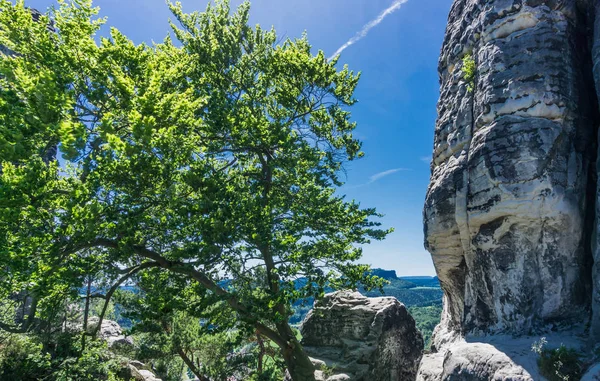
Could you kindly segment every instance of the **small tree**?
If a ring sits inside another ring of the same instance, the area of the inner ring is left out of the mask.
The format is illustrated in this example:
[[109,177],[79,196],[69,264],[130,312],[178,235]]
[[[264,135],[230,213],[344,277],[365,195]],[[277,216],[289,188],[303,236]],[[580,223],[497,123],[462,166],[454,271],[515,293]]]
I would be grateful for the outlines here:
[[[368,266],[356,264],[362,253],[359,246],[389,234],[370,219],[378,214],[336,194],[343,162],[361,157],[361,144],[351,135],[355,127],[346,108],[356,103],[353,95],[359,76],[345,68],[336,70],[337,59],[328,61],[322,51],[313,56],[306,37],[277,44],[276,32],[248,26],[249,3],[244,3],[231,15],[227,1],[219,1],[202,13],[184,14],[179,4],[169,5],[179,25],[172,25],[180,46],[168,39],[152,46],[134,44],[113,27],[109,38],[94,38],[104,20],[94,19],[97,12],[89,0],[65,2],[35,23],[22,2],[0,1],[0,43],[16,53],[0,59],[0,146],[2,171],[0,187],[0,261],[9,276],[2,278],[5,293],[26,288],[43,300],[59,297],[80,287],[86,274],[101,273],[115,282],[105,295],[108,302],[116,289],[130,278],[154,273],[180,283],[197,310],[217,325],[233,316],[238,324],[269,339],[278,346],[293,380],[314,380],[313,367],[288,323],[294,300],[322,296],[325,286],[353,287],[360,281],[368,287],[379,286],[378,279],[368,276]],[[63,164],[43,161],[48,148],[59,145]],[[295,279],[306,276],[307,282],[297,289]],[[45,28],[52,19],[56,33]]]

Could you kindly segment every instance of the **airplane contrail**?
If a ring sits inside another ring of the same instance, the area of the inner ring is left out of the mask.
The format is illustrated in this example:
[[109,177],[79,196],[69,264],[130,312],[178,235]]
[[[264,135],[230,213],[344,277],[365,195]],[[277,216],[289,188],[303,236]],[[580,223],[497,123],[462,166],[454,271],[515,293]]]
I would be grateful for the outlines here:
[[409,0],[394,0],[392,4],[386,9],[376,18],[363,26],[363,28],[358,32],[335,52],[329,59],[330,60],[342,52],[347,48],[359,41],[367,35],[369,31],[380,23],[389,15],[401,8],[401,6]]

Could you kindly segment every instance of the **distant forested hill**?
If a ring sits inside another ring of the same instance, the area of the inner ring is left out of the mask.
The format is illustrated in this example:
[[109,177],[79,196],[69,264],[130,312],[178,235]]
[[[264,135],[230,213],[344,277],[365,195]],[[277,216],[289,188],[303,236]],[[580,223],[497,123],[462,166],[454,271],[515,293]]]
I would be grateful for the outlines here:
[[[423,276],[397,277],[395,270],[373,269],[373,274],[385,279],[390,283],[383,287],[383,294],[378,290],[367,291],[359,289],[362,294],[370,297],[389,296],[395,297],[407,307],[411,313],[423,335],[427,346],[433,329],[440,319],[443,294],[437,277]],[[313,308],[313,298],[297,302],[294,306],[295,312],[289,322],[296,325],[300,324],[308,312]],[[128,329],[132,322],[122,316],[120,306],[115,305],[116,320],[122,325]],[[306,279],[301,278],[296,281],[298,286],[305,285]],[[129,291],[136,291],[136,287],[126,286]]]

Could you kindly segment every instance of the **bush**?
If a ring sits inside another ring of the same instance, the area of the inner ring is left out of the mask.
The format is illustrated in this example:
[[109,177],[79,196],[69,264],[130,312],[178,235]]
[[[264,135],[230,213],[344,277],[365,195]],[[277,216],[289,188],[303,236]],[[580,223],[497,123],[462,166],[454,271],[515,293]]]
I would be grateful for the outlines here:
[[574,348],[568,348],[562,344],[558,348],[550,349],[544,347],[548,343],[544,337],[532,345],[532,350],[539,355],[538,364],[541,375],[545,377],[550,381],[575,381],[580,380],[582,373],[582,364],[580,359],[580,355]]
[[98,380],[117,381],[116,375],[120,368],[118,361],[107,351],[105,342],[89,340],[86,350],[80,353],[78,336],[62,334],[54,338],[54,344],[45,348],[36,335],[18,334],[10,334],[3,337],[0,346],[0,380],[23,381],[35,381],[39,380],[52,381],[94,381]]
[[11,380],[32,381],[41,379],[50,373],[51,365],[51,360],[50,355],[42,352],[42,345],[32,338],[25,335],[10,334],[6,336],[0,345],[0,380]]
[[462,71],[464,78],[467,83],[467,89],[469,92],[473,92],[475,83],[476,68],[476,64],[472,55],[468,54],[463,57],[462,62],[463,66],[462,67]]

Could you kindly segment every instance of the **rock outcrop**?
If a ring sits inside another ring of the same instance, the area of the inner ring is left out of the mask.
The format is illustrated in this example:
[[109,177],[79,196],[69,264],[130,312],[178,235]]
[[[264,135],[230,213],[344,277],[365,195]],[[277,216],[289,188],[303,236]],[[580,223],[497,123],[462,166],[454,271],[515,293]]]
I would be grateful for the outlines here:
[[[134,347],[133,338],[124,335],[122,329],[118,323],[111,320],[103,319],[100,329],[98,331],[98,336],[107,342],[109,349],[119,352],[127,352],[133,350]],[[90,328],[97,326],[99,319],[95,317],[91,317],[89,323]]]
[[551,330],[586,330],[576,345],[592,344],[600,339],[600,241],[597,237],[600,226],[600,191],[598,185],[598,129],[600,122],[600,2],[595,0],[454,0],[439,61],[440,91],[430,183],[424,208],[425,246],[431,253],[444,294],[443,317],[432,338],[433,354],[424,357],[419,380],[537,380],[535,360],[530,368],[515,360],[529,351],[530,341],[519,341],[523,346],[508,351],[501,346],[489,347],[484,338],[502,335],[522,338]]
[[[424,209],[425,243],[432,255],[445,296],[445,310],[442,324],[434,338],[434,348],[460,335],[491,333],[523,334],[536,331],[551,323],[588,320],[593,286],[591,270],[593,261],[592,242],[596,200],[596,173],[598,109],[593,76],[600,77],[599,43],[593,39],[593,3],[573,0],[494,0],[456,0],[452,7],[439,66],[441,89],[435,137],[431,180]],[[472,84],[466,80],[463,65],[471,56],[476,68]]]
[[[449,344],[444,345],[442,349],[435,352],[424,355],[420,365],[417,381],[460,381],[464,380],[475,381],[541,381],[546,379],[540,374],[538,366],[539,355],[532,350],[532,345],[540,340],[540,336],[489,335],[485,337],[471,337],[461,338]],[[566,331],[546,332],[543,336],[547,342],[546,349],[555,349],[562,345],[583,354],[587,347],[587,333],[584,326],[578,325]]]
[[357,292],[342,291],[326,295],[322,301],[317,302],[302,324],[302,344],[318,368],[325,366],[333,374],[326,377],[327,372],[317,371],[317,378],[330,381],[338,380],[367,381],[414,381],[422,354],[423,339],[406,307],[393,297],[368,298]]

